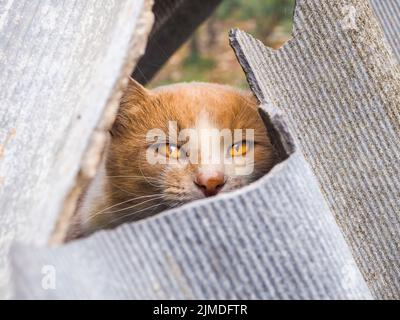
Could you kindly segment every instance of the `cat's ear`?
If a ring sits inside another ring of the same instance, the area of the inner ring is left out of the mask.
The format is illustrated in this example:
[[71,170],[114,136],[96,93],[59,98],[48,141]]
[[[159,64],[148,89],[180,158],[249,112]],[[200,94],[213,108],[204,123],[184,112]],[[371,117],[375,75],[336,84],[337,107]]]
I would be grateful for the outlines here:
[[248,90],[244,91],[242,91],[242,97],[245,99],[246,103],[247,106],[252,108],[254,109],[258,109],[259,104],[260,104],[258,99],[254,94],[252,91]]
[[148,102],[149,104],[151,92],[143,86],[138,82],[132,78],[129,78],[129,82],[127,87],[121,99],[119,109],[114,123],[110,131],[111,135],[115,137],[119,136],[124,133],[131,123],[131,120],[135,115],[139,109],[145,107]]
[[124,95],[122,99],[122,102],[124,102],[124,98],[129,98],[127,99],[134,98],[138,99],[141,98],[148,98],[150,94],[150,91],[148,90],[138,82],[132,78],[130,76],[129,78],[129,82]]
[[258,102],[258,99],[252,91],[248,90],[246,91],[245,92],[245,97],[251,101],[254,102]]

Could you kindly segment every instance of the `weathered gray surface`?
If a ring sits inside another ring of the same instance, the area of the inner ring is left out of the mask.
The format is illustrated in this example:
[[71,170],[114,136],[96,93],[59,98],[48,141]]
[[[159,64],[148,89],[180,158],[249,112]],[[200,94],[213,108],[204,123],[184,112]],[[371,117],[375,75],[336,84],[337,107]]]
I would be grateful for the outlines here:
[[[201,201],[197,201],[139,222],[124,225],[112,231],[102,231],[86,239],[75,241],[57,249],[37,249],[16,247],[12,249],[16,291],[15,298],[57,299],[62,298],[117,299],[326,299],[354,299],[371,298],[370,293],[353,259],[341,233],[323,198],[316,181],[308,165],[299,152],[292,150],[290,136],[280,131],[284,136],[283,144],[289,147],[290,157],[276,167],[266,176],[241,190]],[[42,288],[43,266],[54,266],[56,280],[55,289]],[[285,127],[280,116],[276,114],[271,121],[281,130]]]
[[[265,118],[276,130],[275,139],[279,139],[289,157],[258,181],[238,191],[202,201],[197,201],[139,222],[125,225],[112,231],[100,232],[86,239],[75,241],[60,248],[50,250],[45,248],[34,250],[16,245],[13,251],[15,296],[19,298],[163,298],[196,298],[200,299],[229,298],[277,299],[282,298],[302,299],[323,298],[349,299],[370,298],[370,292],[358,269],[347,245],[324,199],[310,168],[299,151],[295,147],[282,116],[269,104],[261,106],[269,115]],[[56,271],[56,288],[50,291],[42,287],[42,268],[46,265],[54,266]],[[247,74],[253,74],[258,67],[246,65]],[[257,60],[257,53],[251,52],[250,56]],[[30,269],[24,268],[29,263]]]
[[[1,0],[0,5],[0,249],[0,298],[9,296],[9,269],[6,257],[12,240],[43,246],[48,241],[66,197],[72,187],[79,169],[83,175],[90,175],[101,149],[103,134],[112,119],[117,103],[111,104],[110,96],[119,96],[116,90],[122,86],[121,75],[128,76],[130,70],[125,70],[127,66],[133,67],[133,63],[144,50],[147,35],[152,25],[151,1],[135,0],[112,1],[55,1]],[[91,138],[91,162],[81,163],[84,152],[88,147]],[[132,49],[135,38],[142,40]]]
[[[358,269],[334,217],[338,222],[375,297],[392,298],[399,296],[399,217],[398,213],[399,203],[399,116],[398,111],[399,69],[367,3],[360,0],[298,1],[295,25],[295,38],[278,51],[271,50],[239,30],[232,35],[232,41],[254,91],[263,103],[262,108],[270,115],[265,119],[274,126],[289,157],[265,177],[241,190],[218,197],[195,202],[140,222],[125,225],[115,230],[100,232],[88,238],[53,249],[15,245],[12,251],[15,297],[24,298],[293,298],[371,298],[370,292]],[[44,265],[54,266],[56,271],[56,289],[45,290],[42,285]],[[349,4],[357,10],[356,26],[345,19]],[[318,182],[298,149],[293,146],[293,135],[317,175]],[[289,125],[285,123],[274,105],[287,112]]]
[[376,298],[400,299],[400,111],[400,75],[399,66],[367,2],[362,0],[310,1],[300,1],[296,12],[294,38],[279,50],[272,50],[243,32],[233,32],[232,41],[239,57],[248,72],[248,78],[259,99],[265,103],[272,103],[287,113],[290,126],[318,179],[324,195],[350,246],[361,271]]
[[373,9],[375,14],[379,21],[385,34],[386,38],[398,60],[400,61],[400,0],[369,0]]

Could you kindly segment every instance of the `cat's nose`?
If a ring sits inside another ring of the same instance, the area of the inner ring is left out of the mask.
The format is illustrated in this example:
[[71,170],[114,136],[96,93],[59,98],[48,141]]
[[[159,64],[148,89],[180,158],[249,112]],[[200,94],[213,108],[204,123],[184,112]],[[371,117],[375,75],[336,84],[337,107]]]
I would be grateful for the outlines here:
[[197,174],[194,180],[195,185],[199,188],[200,188],[204,195],[208,197],[216,195],[222,188],[226,182],[224,174],[220,172],[214,172],[216,173],[209,174],[205,174],[201,173]]

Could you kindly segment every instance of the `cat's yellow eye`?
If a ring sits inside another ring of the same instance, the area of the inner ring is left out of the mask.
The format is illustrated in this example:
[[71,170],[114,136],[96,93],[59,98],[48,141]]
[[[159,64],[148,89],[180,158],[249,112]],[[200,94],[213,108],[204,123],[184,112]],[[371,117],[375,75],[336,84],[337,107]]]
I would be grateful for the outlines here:
[[245,155],[248,151],[248,146],[245,140],[240,142],[238,142],[232,145],[229,150],[229,153],[231,157],[241,156]]
[[159,146],[157,150],[159,153],[167,157],[168,158],[176,158],[176,159],[180,157],[180,152],[181,154],[179,147],[173,144],[167,143]]

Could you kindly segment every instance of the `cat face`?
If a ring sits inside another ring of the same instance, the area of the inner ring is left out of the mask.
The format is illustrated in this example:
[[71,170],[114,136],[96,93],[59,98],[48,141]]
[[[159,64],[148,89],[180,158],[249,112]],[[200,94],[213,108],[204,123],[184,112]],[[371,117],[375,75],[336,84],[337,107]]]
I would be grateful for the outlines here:
[[[257,109],[257,103],[253,95],[223,85],[199,83],[178,84],[161,87],[150,91],[132,80],[122,100],[119,113],[111,132],[112,136],[106,163],[107,176],[110,183],[110,197],[113,203],[127,203],[132,206],[130,199],[140,199],[140,203],[146,200],[148,205],[138,204],[136,208],[148,215],[194,200],[234,190],[248,184],[268,172],[276,162],[277,158]],[[138,218],[144,215],[138,214]]]

